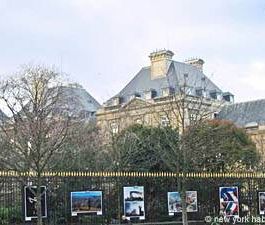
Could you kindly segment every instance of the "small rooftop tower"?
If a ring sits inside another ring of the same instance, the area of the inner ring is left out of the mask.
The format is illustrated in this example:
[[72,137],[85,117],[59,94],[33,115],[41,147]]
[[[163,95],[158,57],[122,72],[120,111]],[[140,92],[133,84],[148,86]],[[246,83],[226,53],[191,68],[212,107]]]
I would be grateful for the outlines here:
[[153,52],[149,55],[149,57],[151,61],[151,79],[157,79],[166,76],[171,60],[174,54],[172,51],[166,50],[161,50]]
[[185,59],[185,63],[189,64],[196,67],[197,68],[202,72],[203,72],[203,67],[204,61],[202,59],[198,58],[194,58],[186,60]]

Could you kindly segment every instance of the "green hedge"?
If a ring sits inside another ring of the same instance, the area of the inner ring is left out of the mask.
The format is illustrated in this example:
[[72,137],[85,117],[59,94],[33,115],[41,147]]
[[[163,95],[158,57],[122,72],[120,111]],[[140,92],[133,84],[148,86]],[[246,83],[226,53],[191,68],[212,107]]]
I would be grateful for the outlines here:
[[22,211],[21,207],[0,207],[0,225],[9,225],[11,223],[18,222],[22,222]]

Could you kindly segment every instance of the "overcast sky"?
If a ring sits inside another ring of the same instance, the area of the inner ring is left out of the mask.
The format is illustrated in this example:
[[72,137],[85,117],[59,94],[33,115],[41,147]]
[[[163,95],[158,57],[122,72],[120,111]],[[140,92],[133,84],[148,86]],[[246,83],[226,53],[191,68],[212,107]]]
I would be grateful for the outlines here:
[[38,64],[54,65],[69,75],[70,80],[81,84],[101,103],[120,91],[131,78],[144,66],[149,66],[149,53],[157,49],[165,48],[171,50],[175,53],[174,60],[181,61],[191,57],[201,57],[205,62],[204,72],[224,91],[229,91],[234,94],[237,102],[265,98],[265,0],[259,0],[172,0],[52,0],[0,0],[0,74],[5,76],[18,70],[20,65],[29,63]]

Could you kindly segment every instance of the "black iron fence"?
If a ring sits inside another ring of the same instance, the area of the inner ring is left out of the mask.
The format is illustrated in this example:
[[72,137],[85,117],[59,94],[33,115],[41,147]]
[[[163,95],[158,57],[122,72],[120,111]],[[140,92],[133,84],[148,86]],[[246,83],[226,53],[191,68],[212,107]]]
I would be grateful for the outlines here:
[[[155,173],[133,172],[60,172],[58,173],[44,173],[42,177],[42,185],[46,187],[47,218],[44,218],[44,224],[49,225],[113,224],[120,224],[125,223],[123,217],[125,208],[124,199],[124,187],[132,187],[139,186],[144,188],[144,210],[145,219],[141,220],[137,217],[132,217],[130,221],[134,224],[181,224],[181,212],[176,213],[172,216],[169,215],[168,197],[168,192],[174,192],[178,190],[177,184],[178,178],[183,186],[185,183],[185,190],[190,191],[197,191],[197,208],[196,212],[189,212],[188,215],[189,224],[211,224],[214,220],[221,224],[221,220],[218,221],[220,209],[219,187],[238,187],[239,197],[239,214],[240,218],[252,218],[244,223],[238,219],[238,224],[261,224],[253,219],[261,218],[258,192],[265,191],[265,173],[169,173],[163,172]],[[34,224],[37,222],[33,217],[31,221],[25,221],[25,185],[36,185],[36,178],[33,173],[25,174],[20,174],[13,172],[0,172],[0,225],[15,225]],[[101,207],[102,213],[88,213],[73,214],[73,204],[71,196],[71,192],[80,192],[82,191],[97,191],[102,193],[102,203]]]

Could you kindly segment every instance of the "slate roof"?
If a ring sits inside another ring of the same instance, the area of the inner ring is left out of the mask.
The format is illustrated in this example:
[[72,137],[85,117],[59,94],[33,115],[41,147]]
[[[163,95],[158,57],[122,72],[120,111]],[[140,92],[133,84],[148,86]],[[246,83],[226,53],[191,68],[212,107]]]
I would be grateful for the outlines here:
[[[124,103],[129,102],[130,96],[136,93],[142,97],[145,92],[152,89],[156,90],[157,97],[162,97],[162,89],[170,86],[174,88],[176,93],[178,91],[177,89],[184,84],[184,74],[188,74],[188,77],[186,78],[186,82],[189,87],[191,87],[191,94],[196,96],[196,89],[199,89],[205,87],[208,94],[212,91],[223,93],[210,79],[206,77],[204,73],[194,66],[181,62],[177,62],[172,60],[168,69],[167,76],[160,78],[155,79],[151,80],[151,67],[143,67],[133,79],[114,97],[122,97]],[[111,98],[107,103],[107,105],[111,105]]]
[[218,118],[223,119],[229,120],[233,122],[237,125],[241,127],[245,127],[247,125],[253,124],[261,125],[265,125],[265,99],[261,99],[261,100],[250,101],[246,102],[238,103],[230,105],[224,106],[218,115]]
[[[53,113],[56,114],[63,114],[63,112],[67,112],[67,115],[70,115],[77,118],[86,119],[95,118],[95,114],[98,109],[100,108],[100,104],[96,101],[96,99],[89,94],[81,85],[77,84],[70,84],[62,87],[62,95],[63,97],[56,108]],[[8,118],[0,109],[0,121],[2,121]]]
[[78,104],[74,106],[77,107],[78,107],[79,110],[84,110],[92,112],[97,110],[100,106],[100,105],[95,98],[90,95],[81,85],[77,85],[79,86],[67,86],[63,87],[63,91],[66,96],[69,96],[74,97],[78,100],[77,102]]
[[100,107],[100,105],[95,98],[90,95],[81,85],[73,84],[75,85],[64,86],[62,90],[63,90],[64,101],[67,102],[67,110],[68,110],[75,116],[82,116],[82,114],[87,113],[92,113],[93,117],[95,113]]

